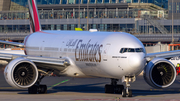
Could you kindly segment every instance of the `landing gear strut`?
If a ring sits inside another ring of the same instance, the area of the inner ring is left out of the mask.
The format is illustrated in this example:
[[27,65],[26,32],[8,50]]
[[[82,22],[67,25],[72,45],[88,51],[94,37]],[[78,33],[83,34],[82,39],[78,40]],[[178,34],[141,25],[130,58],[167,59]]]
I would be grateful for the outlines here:
[[130,86],[129,81],[132,79],[130,77],[126,77],[125,79],[126,83],[126,89],[123,89],[122,92],[122,97],[127,97],[125,96],[132,97],[132,91],[129,89],[128,89]]
[[124,86],[122,85],[117,85],[117,83],[118,79],[111,79],[111,84],[106,84],[105,87],[105,93],[121,93],[124,88]]
[[35,94],[40,93],[38,94],[43,94],[47,93],[47,86],[45,85],[40,85],[41,80],[45,77],[44,75],[42,76],[39,75],[38,79],[35,85],[32,86],[28,88],[28,93],[31,94]]

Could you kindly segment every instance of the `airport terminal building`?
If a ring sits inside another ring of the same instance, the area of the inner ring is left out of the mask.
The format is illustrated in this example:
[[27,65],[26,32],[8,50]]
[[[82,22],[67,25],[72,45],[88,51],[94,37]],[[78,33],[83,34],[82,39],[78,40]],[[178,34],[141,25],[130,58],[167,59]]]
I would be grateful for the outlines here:
[[[172,31],[172,13],[174,16],[174,33],[180,33],[180,0],[175,0],[172,4],[172,0],[36,0],[38,5],[39,14],[40,20],[41,18],[42,29],[47,30],[74,30],[77,26],[85,30],[93,29],[97,29],[100,31],[120,31],[127,32],[133,34],[170,34]],[[29,14],[28,9],[27,0],[0,0],[0,34],[5,34],[14,33],[18,34],[25,35],[29,34]]]

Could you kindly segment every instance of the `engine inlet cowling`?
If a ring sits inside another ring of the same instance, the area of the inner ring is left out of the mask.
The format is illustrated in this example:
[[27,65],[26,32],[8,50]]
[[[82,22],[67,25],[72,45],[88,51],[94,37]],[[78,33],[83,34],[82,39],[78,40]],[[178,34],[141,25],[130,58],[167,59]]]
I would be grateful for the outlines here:
[[37,82],[38,75],[38,71],[36,65],[34,63],[27,59],[22,58],[18,58],[14,60],[9,63],[6,67],[4,73],[5,78],[8,83],[12,86],[18,88],[28,88],[35,84],[36,80]]
[[153,87],[158,88],[164,88],[168,87],[175,81],[176,75],[176,70],[174,66],[169,60],[161,58],[156,58],[154,59],[148,63],[144,70],[144,78],[147,83]]

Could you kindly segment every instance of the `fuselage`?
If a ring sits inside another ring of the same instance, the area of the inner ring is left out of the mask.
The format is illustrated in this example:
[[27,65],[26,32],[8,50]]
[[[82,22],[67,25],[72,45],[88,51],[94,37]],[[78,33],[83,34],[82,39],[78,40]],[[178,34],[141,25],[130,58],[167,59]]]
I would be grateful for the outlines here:
[[76,68],[77,68],[83,73],[88,76],[101,77],[114,78],[121,79],[123,75],[124,76],[133,76],[137,75],[142,71],[145,66],[146,62],[145,58],[146,54],[145,49],[142,43],[135,37],[134,36],[124,32],[99,32],[79,31],[45,31],[41,32],[36,32],[30,35],[25,38],[25,48],[26,46],[25,52],[27,55],[47,57],[62,58],[67,58],[71,60]]

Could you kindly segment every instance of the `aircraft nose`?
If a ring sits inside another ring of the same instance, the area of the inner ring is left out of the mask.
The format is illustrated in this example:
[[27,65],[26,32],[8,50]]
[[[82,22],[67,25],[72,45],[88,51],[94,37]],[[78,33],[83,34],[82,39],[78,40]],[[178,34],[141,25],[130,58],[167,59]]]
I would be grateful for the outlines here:
[[134,70],[139,70],[144,68],[146,62],[145,57],[145,55],[141,53],[136,53],[138,54],[132,54],[129,58],[129,63],[130,67],[136,69]]

